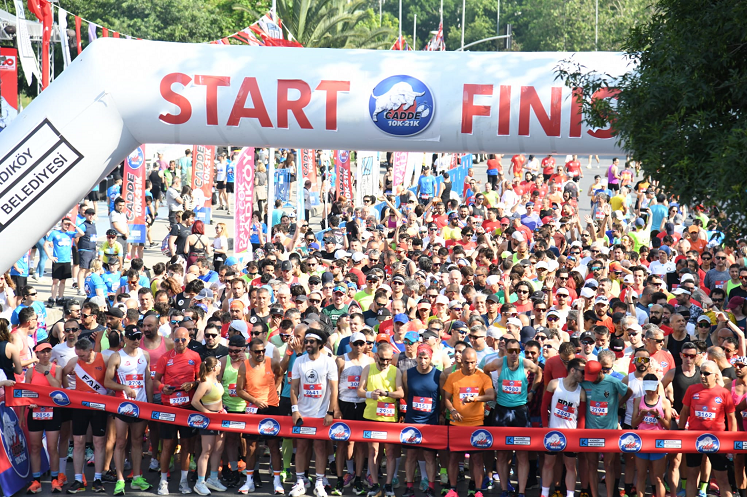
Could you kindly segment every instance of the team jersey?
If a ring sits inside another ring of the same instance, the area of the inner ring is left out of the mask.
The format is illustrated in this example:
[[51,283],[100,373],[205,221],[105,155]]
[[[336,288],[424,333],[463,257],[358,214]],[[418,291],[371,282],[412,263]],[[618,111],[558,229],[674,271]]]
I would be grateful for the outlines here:
[[[161,356],[156,365],[155,372],[162,374],[161,383],[165,386],[180,388],[182,384],[195,381],[199,374],[199,370],[201,362],[200,355],[191,350],[187,349],[182,353],[178,353],[174,350],[169,351]],[[178,390],[170,395],[162,394],[162,404],[174,407],[186,407],[190,404],[195,388],[189,392]]]
[[491,377],[478,370],[474,374],[467,376],[460,371],[456,371],[447,377],[444,387],[444,391],[452,393],[452,404],[462,417],[462,421],[455,421],[452,419],[451,424],[458,426],[482,426],[484,423],[484,402],[472,402],[464,405],[463,400],[470,396],[475,396],[482,395],[489,389],[493,388]]
[[317,418],[323,418],[329,409],[331,391],[329,381],[338,381],[338,371],[334,358],[321,354],[316,360],[311,360],[307,354],[297,358],[293,365],[292,378],[299,379],[298,402],[298,411],[302,417],[305,416]]
[[690,408],[688,423],[690,430],[719,431],[725,431],[726,427],[725,418],[727,414],[735,412],[735,408],[731,393],[725,388],[718,386],[709,389],[700,384],[696,384],[689,387],[686,392],[683,401],[683,405]]
[[605,374],[603,379],[598,383],[584,381],[580,384],[585,391],[587,399],[587,414],[585,418],[585,428],[592,429],[617,429],[618,423],[617,415],[620,397],[625,395],[627,391],[627,386],[617,379]]
[[550,404],[549,428],[560,428],[573,429],[577,428],[578,418],[580,404],[581,384],[577,385],[574,391],[570,391],[565,388],[563,379],[559,379]]
[[109,263],[110,259],[113,258],[115,259],[123,255],[123,248],[121,244],[115,240],[114,242],[111,242],[107,239],[102,245],[99,252],[102,256],[103,263]]
[[98,290],[102,290],[105,295],[107,292],[107,286],[102,277],[102,276],[96,273],[92,273],[85,279],[84,286],[85,291],[88,298],[92,298],[96,296]]
[[109,293],[115,293],[119,289],[119,285],[121,274],[118,270],[117,272],[105,272],[101,277],[106,287],[106,291]]
[[69,263],[72,259],[72,241],[76,234],[76,231],[65,232],[57,230],[53,230],[47,239],[52,242],[53,248],[53,255],[57,260],[58,263]]
[[108,395],[109,391],[104,386],[106,366],[102,353],[95,353],[94,359],[92,363],[87,363],[78,359],[73,371],[76,378],[75,385],[75,390],[87,393],[97,393],[103,395]]
[[121,189],[121,185],[113,185],[107,189],[106,193],[109,204],[109,210],[112,211],[114,210],[114,202],[116,198],[120,196]]
[[[127,386],[134,390],[136,395],[134,400],[144,402],[148,401],[145,386],[145,378],[148,373],[149,375],[147,362],[141,349],[136,349],[136,354],[134,357],[127,354],[123,348],[118,351],[120,358],[120,364],[118,368],[117,382],[121,385]],[[116,397],[124,398],[126,396],[122,390],[115,393]]]
[[[16,263],[10,270],[10,274],[13,276],[28,277],[29,275],[29,252],[26,252]],[[16,268],[17,265],[18,271]]]

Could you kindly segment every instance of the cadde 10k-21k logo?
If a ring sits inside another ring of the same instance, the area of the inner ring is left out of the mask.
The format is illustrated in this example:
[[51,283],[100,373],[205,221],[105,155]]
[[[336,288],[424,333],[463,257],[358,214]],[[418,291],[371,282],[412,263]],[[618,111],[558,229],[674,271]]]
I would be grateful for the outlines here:
[[425,130],[433,119],[435,108],[433,95],[428,87],[421,81],[413,77],[404,75],[396,75],[384,79],[373,88],[369,101],[369,111],[373,122],[379,129],[388,134],[402,137],[415,135]]

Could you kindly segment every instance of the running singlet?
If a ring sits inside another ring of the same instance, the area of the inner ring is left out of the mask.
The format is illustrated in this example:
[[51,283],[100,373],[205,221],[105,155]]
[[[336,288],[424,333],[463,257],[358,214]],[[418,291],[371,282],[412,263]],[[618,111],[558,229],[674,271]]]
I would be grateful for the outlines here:
[[[42,421],[48,421],[53,419],[54,413],[54,407],[45,407],[41,406],[32,410],[32,414],[31,415],[33,420]],[[48,380],[48,376],[38,372],[34,366],[32,372],[32,376],[29,384],[44,386],[51,386]],[[56,371],[57,366],[55,363],[51,363],[49,376],[54,376]]]
[[[662,430],[664,429],[656,417],[649,414],[646,414],[637,429],[640,430]],[[660,394],[657,403],[653,406],[649,406],[645,401],[645,397],[641,397],[639,405],[639,412],[643,410],[653,410],[657,411],[660,418],[664,418],[664,412],[662,406],[662,397]]]
[[[177,353],[176,350],[171,350],[160,356],[156,365],[153,369],[153,374],[158,373],[162,374],[161,383],[165,386],[169,386],[180,389],[183,384],[189,382],[195,382],[199,374],[199,370],[201,362],[199,354],[191,350],[187,349],[182,353]],[[162,404],[174,407],[182,407],[189,406],[195,389],[193,389],[189,392],[185,392],[179,389],[170,395],[162,394]]]
[[645,389],[643,385],[643,380],[635,378],[635,373],[628,373],[628,387],[632,390],[632,394],[626,403],[625,415],[624,420],[624,424],[631,425],[632,421],[633,403],[635,398],[637,398],[645,396]]
[[[393,422],[398,422],[397,403],[393,398],[380,396],[378,399],[369,398],[365,399],[366,404],[363,415],[365,419],[374,421]],[[396,380],[397,368],[390,364],[383,371],[379,370],[376,364],[372,363],[369,367],[369,370],[366,387],[367,391],[383,390],[388,392],[396,389]]]
[[[275,376],[272,369],[271,360],[266,360],[257,368],[252,367],[248,358],[245,362],[246,378],[244,389],[249,395],[271,406],[279,406],[279,400],[275,383]],[[258,407],[252,404],[247,403],[245,411],[248,414],[256,414]]]
[[[122,349],[118,351],[120,358],[120,364],[118,368],[118,384],[130,387],[136,393],[135,400],[143,402],[147,402],[147,396],[145,388],[145,375],[149,374],[147,370],[147,362],[141,349],[136,349],[136,355],[133,357],[129,355]],[[117,391],[115,397],[125,398],[124,391]]]
[[233,367],[231,360],[228,359],[222,375],[222,382],[224,389],[223,402],[224,406],[229,413],[243,413],[245,410],[247,402],[238,396],[236,391],[236,387],[238,376],[238,369]]
[[522,358],[519,359],[517,369],[512,371],[509,367],[504,357],[501,370],[496,383],[496,403],[503,407],[516,407],[526,405],[527,401],[527,378]]
[[407,404],[410,408],[406,410],[405,423],[430,424],[438,424],[440,410],[440,393],[439,388],[441,371],[433,367],[430,372],[424,374],[419,372],[416,366],[407,371],[407,389],[408,393]]
[[366,400],[358,397],[357,392],[363,367],[374,362],[369,356],[360,355],[359,358],[361,364],[357,365],[351,362],[347,353],[343,355],[344,364],[341,372],[339,384],[339,400],[351,403],[361,403]]
[[[168,352],[166,346],[165,340],[160,336],[160,345],[154,349],[149,349],[142,346],[143,341],[140,348],[148,352],[150,357],[151,365],[150,370],[151,378],[155,378],[156,367],[161,357]],[[192,379],[187,381],[193,381]]]
[[326,355],[321,355],[314,361],[307,354],[297,358],[293,365],[292,380],[299,379],[298,400],[298,411],[300,415],[317,418],[323,418],[329,409],[330,397],[330,381],[338,382],[338,370],[334,359]]
[[96,393],[104,395],[108,395],[109,391],[104,386],[106,366],[102,353],[96,352],[92,363],[87,363],[79,358],[78,359],[74,368],[74,373],[76,377],[75,386],[75,390],[88,393]]
[[563,379],[559,379],[557,386],[553,394],[550,407],[549,428],[556,428],[573,429],[577,428],[579,408],[580,404],[581,384],[577,385],[574,391],[569,391],[565,388]]

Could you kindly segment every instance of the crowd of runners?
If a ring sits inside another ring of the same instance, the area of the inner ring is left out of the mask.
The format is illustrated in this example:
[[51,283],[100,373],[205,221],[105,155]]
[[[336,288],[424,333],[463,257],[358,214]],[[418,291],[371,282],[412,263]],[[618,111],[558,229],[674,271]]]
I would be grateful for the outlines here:
[[[3,385],[24,382],[204,412],[292,416],[294,424],[321,417],[328,426],[336,420],[437,425],[521,428],[742,431],[747,404],[745,325],[747,318],[747,243],[725,244],[705,208],[681,205],[648,179],[636,179],[636,164],[615,159],[587,192],[578,187],[584,170],[576,156],[535,158],[516,154],[505,172],[499,156],[487,156],[487,177],[477,178],[471,169],[460,191],[438,159],[423,168],[414,192],[393,185],[390,165],[382,180],[382,196],[366,196],[362,206],[333,196],[320,230],[311,229],[308,213],[287,212],[268,220],[261,200],[253,222],[253,256],[243,259],[230,254],[226,226],[217,222],[214,237],[186,206],[189,194],[179,188],[190,176],[188,155],[172,164],[155,162],[149,205],[166,199],[170,229],[161,261],[146,268],[136,246],[130,250],[120,194],[108,197],[110,228],[97,236],[97,193],[82,203],[79,219],[63,219],[35,251],[52,259],[53,296],[48,306],[63,306],[64,318],[52,324],[30,278],[45,274],[31,250],[0,279],[0,363]],[[744,454],[547,452],[474,450],[468,453],[389,444],[283,438],[194,428],[118,414],[29,405],[18,412],[28,432],[33,478],[27,492],[42,493],[41,456],[43,435],[50,464],[52,492],[107,491],[123,496],[127,488],[169,494],[169,478],[178,479],[180,493],[267,491],[296,497],[312,490],[317,497],[350,493],[371,497],[416,495],[457,497],[460,482],[468,479],[466,494],[478,497],[488,490],[521,496],[538,485],[542,497],[600,496],[599,459],[603,459],[605,496],[643,497],[649,490],[657,497],[703,497],[709,492],[747,497]],[[220,205],[231,210],[227,184],[232,160],[220,156],[218,182]],[[83,298],[64,298],[65,281],[74,277]],[[270,453],[269,473],[259,470],[259,458]],[[71,440],[73,479],[65,477]],[[268,151],[258,150],[256,161],[262,170]],[[88,465],[95,467],[90,485],[84,474]],[[579,213],[584,202],[591,206],[590,216]]]

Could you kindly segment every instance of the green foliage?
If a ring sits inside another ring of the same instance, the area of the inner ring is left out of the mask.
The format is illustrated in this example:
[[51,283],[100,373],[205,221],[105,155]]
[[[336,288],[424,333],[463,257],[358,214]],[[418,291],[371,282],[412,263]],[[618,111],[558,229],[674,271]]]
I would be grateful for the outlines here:
[[[651,176],[667,192],[676,196],[686,205],[702,204],[719,208],[721,226],[731,238],[747,231],[747,181],[741,164],[747,154],[747,39],[744,21],[747,16],[747,3],[741,0],[660,0],[657,11],[648,23],[635,27],[624,44],[625,52],[638,68],[617,81],[606,75],[589,72],[586,68],[568,63],[558,72],[568,85],[584,87],[584,119],[592,126],[604,125],[611,120],[617,130],[617,140],[636,159],[641,161],[644,173]],[[608,101],[591,102],[589,97],[597,88],[618,87],[621,91],[616,107]]]

